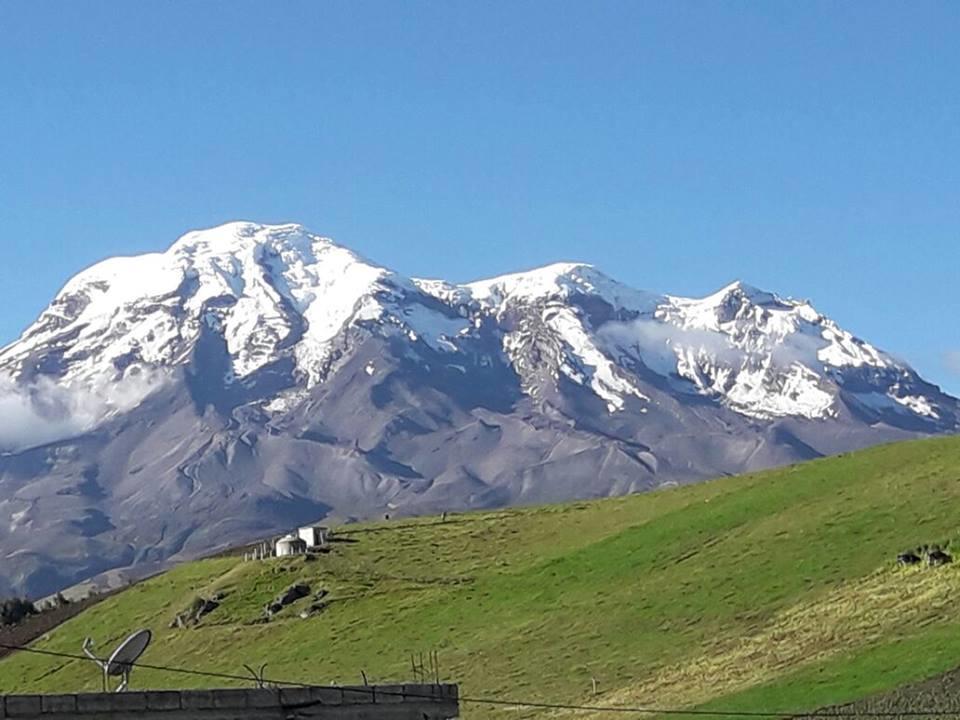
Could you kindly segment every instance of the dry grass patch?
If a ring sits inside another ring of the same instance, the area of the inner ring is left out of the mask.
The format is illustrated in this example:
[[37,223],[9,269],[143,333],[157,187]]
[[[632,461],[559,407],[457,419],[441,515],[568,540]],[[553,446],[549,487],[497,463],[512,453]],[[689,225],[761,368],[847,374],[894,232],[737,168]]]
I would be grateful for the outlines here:
[[[898,632],[905,632],[936,622],[948,612],[960,609],[960,568],[883,570],[860,580],[847,583],[817,598],[791,607],[779,614],[759,632],[743,639],[718,642],[704,648],[701,654],[662,669],[638,684],[595,698],[596,704],[662,707],[690,707],[773,680],[783,674],[878,641]],[[602,714],[579,712],[579,716],[600,718]]]

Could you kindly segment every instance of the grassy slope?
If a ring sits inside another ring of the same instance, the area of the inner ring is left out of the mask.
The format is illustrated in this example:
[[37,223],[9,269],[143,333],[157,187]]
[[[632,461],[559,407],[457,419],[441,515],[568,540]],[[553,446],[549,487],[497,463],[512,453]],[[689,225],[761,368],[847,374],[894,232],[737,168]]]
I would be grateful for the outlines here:
[[[151,626],[157,637],[143,661],[236,673],[243,663],[269,662],[269,676],[317,683],[358,682],[362,668],[372,680],[409,679],[409,653],[439,649],[444,677],[461,682],[464,695],[653,705],[797,710],[844,702],[960,665],[960,567],[899,570],[891,562],[900,549],[960,536],[960,437],[887,446],[808,464],[647,495],[585,503],[411,521],[349,529],[348,539],[318,561],[274,560],[253,564],[225,557],[185,565],[101,603],[40,640],[36,646],[76,653],[85,633],[110,646],[136,627]],[[20,654],[0,662],[0,692],[60,691],[98,688],[98,675],[89,664]],[[255,624],[264,603],[297,579],[330,591],[333,602],[324,613],[305,621],[297,617],[298,605],[267,624]],[[166,625],[198,593],[208,594],[226,590],[226,602],[196,628],[172,631]],[[134,678],[139,687],[229,685],[220,681],[142,669]],[[499,715],[482,706],[466,706],[467,718]],[[501,711],[511,717],[534,717],[534,712]],[[591,697],[591,678],[598,679],[601,694]]]

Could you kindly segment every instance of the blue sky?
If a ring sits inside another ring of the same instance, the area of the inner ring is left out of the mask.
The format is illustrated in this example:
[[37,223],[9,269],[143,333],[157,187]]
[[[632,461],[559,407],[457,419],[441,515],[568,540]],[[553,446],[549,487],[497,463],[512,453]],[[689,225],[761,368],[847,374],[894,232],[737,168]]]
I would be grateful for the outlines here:
[[929,378],[960,393],[960,41],[960,2],[905,2],[459,1],[164,2],[3,0],[0,4],[0,301],[0,344],[13,339],[73,273],[104,257],[164,248],[186,230],[236,219],[301,222],[402,273],[466,280],[560,260],[586,260],[637,288],[703,295],[737,278],[783,294],[804,297],[859,335],[909,360]]

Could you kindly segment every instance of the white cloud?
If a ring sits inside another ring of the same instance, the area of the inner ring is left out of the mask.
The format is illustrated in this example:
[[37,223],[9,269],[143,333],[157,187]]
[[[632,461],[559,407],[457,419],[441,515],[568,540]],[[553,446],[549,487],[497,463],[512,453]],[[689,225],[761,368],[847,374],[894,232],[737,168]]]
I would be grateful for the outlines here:
[[642,349],[669,345],[698,348],[715,355],[732,358],[738,357],[743,354],[730,341],[729,337],[719,332],[694,328],[684,328],[663,322],[645,319],[639,319],[629,322],[611,322],[601,326],[598,335],[628,346],[636,346]]
[[960,350],[954,350],[944,353],[943,362],[947,370],[953,374],[960,376]]
[[164,375],[157,373],[143,375],[132,375],[117,381],[105,380],[82,386],[71,386],[60,384],[48,378],[42,378],[27,385],[20,385],[8,378],[0,378],[0,452],[18,451],[63,439],[91,430],[114,415],[134,408],[163,383]]

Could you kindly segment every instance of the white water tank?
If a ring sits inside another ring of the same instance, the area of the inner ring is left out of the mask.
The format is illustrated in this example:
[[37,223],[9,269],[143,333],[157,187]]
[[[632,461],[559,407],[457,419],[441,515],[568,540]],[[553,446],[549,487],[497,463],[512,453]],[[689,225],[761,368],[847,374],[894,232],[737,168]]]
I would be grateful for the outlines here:
[[307,546],[305,541],[296,535],[290,534],[277,540],[275,546],[275,556],[280,557],[302,554],[306,552]]

